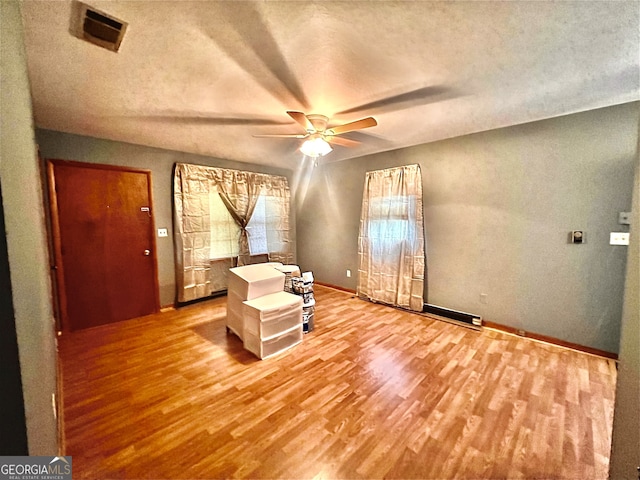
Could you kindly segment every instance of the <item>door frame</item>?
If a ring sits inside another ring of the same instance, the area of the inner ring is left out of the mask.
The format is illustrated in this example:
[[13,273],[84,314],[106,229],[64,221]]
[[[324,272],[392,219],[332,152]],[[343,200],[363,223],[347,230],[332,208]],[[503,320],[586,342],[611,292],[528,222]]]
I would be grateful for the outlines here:
[[82,168],[86,168],[145,174],[147,178],[148,193],[151,222],[151,241],[153,280],[153,289],[155,314],[160,311],[158,265],[156,238],[155,231],[155,212],[153,203],[151,170],[140,169],[124,166],[90,163],[58,159],[46,159],[49,213],[51,229],[51,246],[53,250],[53,262],[52,269],[54,273],[53,277],[55,284],[54,294],[57,295],[57,302],[53,299],[54,307],[58,312],[59,324],[57,328],[63,332],[71,332],[71,326],[68,316],[67,295],[64,279],[64,270],[57,198],[55,180],[55,165]]

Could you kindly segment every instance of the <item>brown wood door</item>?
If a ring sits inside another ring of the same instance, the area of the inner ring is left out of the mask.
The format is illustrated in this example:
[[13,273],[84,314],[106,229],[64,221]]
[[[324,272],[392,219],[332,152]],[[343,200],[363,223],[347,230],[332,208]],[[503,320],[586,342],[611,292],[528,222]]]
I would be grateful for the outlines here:
[[159,307],[154,225],[152,216],[150,172],[117,167],[53,160],[48,163],[54,245],[61,320],[63,329],[76,330],[146,315],[158,311]]

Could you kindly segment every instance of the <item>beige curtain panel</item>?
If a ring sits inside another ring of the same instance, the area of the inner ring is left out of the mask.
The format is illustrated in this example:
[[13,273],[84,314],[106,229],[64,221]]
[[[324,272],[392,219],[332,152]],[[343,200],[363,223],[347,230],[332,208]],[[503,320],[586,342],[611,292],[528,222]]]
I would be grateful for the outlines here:
[[248,263],[250,254],[247,227],[252,215],[262,189],[261,182],[256,178],[256,174],[249,172],[218,169],[219,171],[215,181],[215,185],[222,200],[234,220],[240,228],[239,248],[238,259],[238,265],[244,265]]
[[370,300],[422,312],[425,269],[425,246],[424,241],[421,174],[419,165],[410,165],[366,173],[358,243],[359,266],[357,291],[359,296]]
[[[242,265],[251,255],[248,229],[252,215],[260,196],[280,199],[268,204],[277,211],[270,211],[270,217],[278,217],[278,222],[268,226],[269,238],[277,241],[267,242],[265,247],[269,256],[289,262],[293,261],[292,245],[290,238],[289,214],[290,194],[286,177],[196,165],[177,163],[174,172],[174,232],[176,252],[176,277],[179,303],[211,295],[212,290],[211,263],[220,259],[213,259],[211,251],[212,236],[210,195],[219,195],[234,221],[239,225],[238,252],[237,264]],[[220,279],[213,279],[213,284],[218,284]]]

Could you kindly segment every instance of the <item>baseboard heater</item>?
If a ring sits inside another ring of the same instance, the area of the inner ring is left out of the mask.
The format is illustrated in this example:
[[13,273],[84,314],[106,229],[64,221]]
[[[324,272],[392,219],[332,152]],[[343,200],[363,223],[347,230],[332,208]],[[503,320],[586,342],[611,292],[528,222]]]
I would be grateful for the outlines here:
[[442,319],[473,328],[480,328],[482,325],[482,317],[474,314],[463,312],[425,303],[423,306],[423,313],[430,314],[442,318]]

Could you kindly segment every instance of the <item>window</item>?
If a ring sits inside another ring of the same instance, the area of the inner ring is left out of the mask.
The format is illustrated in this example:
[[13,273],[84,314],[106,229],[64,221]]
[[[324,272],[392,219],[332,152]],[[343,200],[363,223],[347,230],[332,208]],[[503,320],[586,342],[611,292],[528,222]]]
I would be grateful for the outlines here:
[[[258,199],[252,215],[247,227],[250,254],[255,255],[286,251],[286,246],[281,234],[282,215],[286,210],[283,198],[261,193]],[[209,196],[211,241],[210,242],[210,259],[236,257],[239,253],[238,240],[240,236],[240,228],[234,220],[217,192],[213,186]]]
[[[288,211],[287,199],[280,196],[269,195],[268,189],[264,189],[259,196],[247,227],[247,231],[249,243],[249,254],[254,255],[268,254],[275,252],[283,252],[287,250],[286,240],[282,234],[282,213]],[[239,252],[238,240],[240,236],[240,227],[235,221],[218,193],[215,184],[210,185],[209,201],[209,219],[211,223],[211,236],[210,259],[237,257]]]
[[[216,289],[222,284],[219,278],[212,278],[214,271],[226,271],[213,266],[233,264],[236,257],[239,265],[251,260],[250,255],[268,253],[270,260],[291,263],[294,259],[290,240],[289,209],[290,195],[287,177],[197,165],[177,163],[174,172],[174,216],[176,255],[176,279],[178,287],[178,302],[184,302],[210,295],[212,284]],[[241,227],[246,220],[249,224],[243,232]],[[252,218],[254,204],[256,208],[255,217]],[[232,259],[228,263],[222,259]]]
[[251,255],[264,254],[272,252],[283,252],[287,250],[287,246],[282,234],[283,230],[282,226],[283,220],[283,216],[288,209],[284,198],[267,194],[262,192],[256,204],[252,217],[247,226],[250,253]]
[[417,164],[366,173],[358,245],[359,265],[357,295],[368,299],[422,312],[423,302],[424,274],[424,241],[422,211],[422,190],[420,169]]
[[372,252],[389,261],[397,262],[402,253],[404,244],[412,245],[416,240],[416,224],[415,220],[416,210],[416,196],[391,196],[389,197],[379,197],[370,199],[368,232],[371,243]]
[[238,239],[240,235],[240,228],[234,220],[214,187],[212,187],[209,196],[211,241],[210,239],[210,259],[234,257],[238,255],[239,248],[238,243]]

